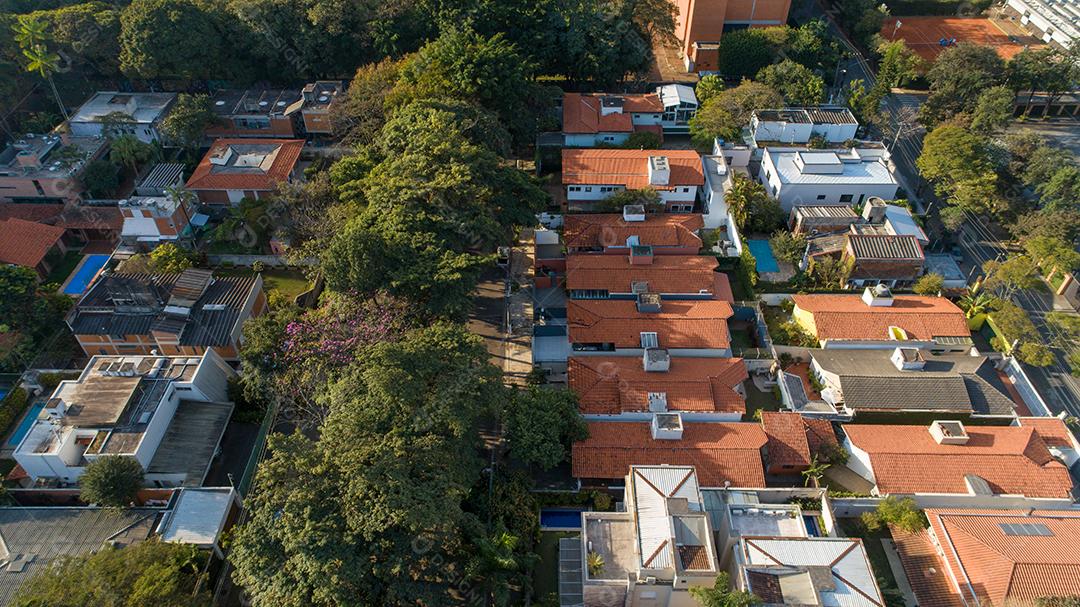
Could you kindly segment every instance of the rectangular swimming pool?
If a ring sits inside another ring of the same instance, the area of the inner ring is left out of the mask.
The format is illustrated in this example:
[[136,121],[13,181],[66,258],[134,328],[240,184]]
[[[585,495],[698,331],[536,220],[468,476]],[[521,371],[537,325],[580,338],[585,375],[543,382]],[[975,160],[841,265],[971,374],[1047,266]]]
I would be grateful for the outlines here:
[[89,284],[109,259],[110,255],[106,254],[94,254],[85,256],[66,286],[64,287],[63,292],[69,295],[77,296],[84,293]]
[[756,268],[759,273],[775,273],[780,271],[779,266],[767,239],[747,239],[746,245],[754,256],[756,260]]
[[580,529],[581,525],[581,509],[563,508],[542,508],[540,512],[540,523],[542,529]]
[[26,414],[16,429],[11,435],[8,441],[8,446],[13,448],[18,446],[19,443],[29,431],[31,427],[37,419],[40,412],[45,408],[45,401],[40,401],[31,405]]

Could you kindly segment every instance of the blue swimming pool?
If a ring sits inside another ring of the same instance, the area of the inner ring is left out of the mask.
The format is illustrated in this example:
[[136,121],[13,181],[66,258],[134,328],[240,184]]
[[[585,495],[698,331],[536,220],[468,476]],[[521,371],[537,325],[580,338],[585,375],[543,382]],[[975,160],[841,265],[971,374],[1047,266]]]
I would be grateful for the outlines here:
[[747,239],[746,245],[754,256],[756,260],[756,268],[759,273],[772,273],[779,272],[779,266],[767,239]]
[[29,432],[30,428],[37,419],[39,414],[45,406],[45,402],[41,401],[33,404],[28,410],[26,415],[12,434],[8,441],[8,447],[17,447],[25,435]]
[[545,508],[540,510],[540,523],[542,529],[579,529],[581,526],[581,514],[582,510],[578,509],[560,508]]
[[105,264],[108,260],[110,256],[106,254],[97,254],[93,255],[87,255],[70,280],[63,290],[64,293],[70,295],[81,295],[98,272]]
[[821,537],[821,532],[818,525],[817,517],[812,515],[804,515],[803,517],[808,534],[812,537]]

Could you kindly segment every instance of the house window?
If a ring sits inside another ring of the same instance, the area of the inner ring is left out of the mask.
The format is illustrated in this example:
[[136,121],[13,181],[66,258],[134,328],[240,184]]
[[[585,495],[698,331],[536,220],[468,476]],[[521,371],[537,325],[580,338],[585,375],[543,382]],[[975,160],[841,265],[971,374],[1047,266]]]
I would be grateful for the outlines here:
[[853,198],[853,194],[844,194],[846,195],[841,195],[840,200],[841,203],[847,203],[852,202]]
[[827,196],[823,194],[819,194],[818,196],[817,194],[817,200],[824,200],[826,197]]
[[772,191],[773,189],[773,196],[776,197],[778,196],[779,187],[777,186],[773,186]]
[[683,193],[687,193],[689,192],[689,188],[688,187],[685,187],[681,189]]
[[569,189],[569,191],[574,192],[578,192],[582,189],[578,186],[570,186]]
[[766,170],[765,175],[766,181],[771,181],[771,172],[768,170]]
[[658,335],[654,332],[640,332],[640,342],[642,348],[651,349],[658,348]]
[[590,186],[586,186],[584,189],[585,192],[592,192],[592,187]]

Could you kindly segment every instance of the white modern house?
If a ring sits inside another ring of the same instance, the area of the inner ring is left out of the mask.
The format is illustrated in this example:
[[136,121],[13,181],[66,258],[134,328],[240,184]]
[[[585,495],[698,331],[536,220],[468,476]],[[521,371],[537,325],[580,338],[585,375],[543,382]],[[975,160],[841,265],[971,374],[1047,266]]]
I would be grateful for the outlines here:
[[1008,0],[1006,5],[1019,15],[1021,24],[1048,43],[1053,43],[1063,48],[1069,48],[1080,36],[1080,4],[1075,0]]
[[592,204],[623,190],[651,189],[656,191],[668,212],[690,213],[694,210],[700,187],[704,184],[703,168],[700,156],[694,150],[565,149],[562,153],[562,182],[566,189],[566,197],[571,210],[592,210]]
[[68,122],[71,134],[78,137],[91,137],[105,135],[106,125],[117,132],[134,135],[141,141],[148,143],[163,139],[159,127],[171,108],[177,97],[176,93],[132,93],[108,91],[96,93],[78,109]]
[[771,109],[756,110],[752,113],[750,123],[750,135],[756,145],[791,145],[808,144],[813,138],[819,138],[828,144],[840,144],[855,139],[859,124],[850,110],[841,106],[821,106],[817,107]]
[[98,458],[112,455],[132,457],[142,465],[147,483],[163,486],[201,486],[233,408],[227,397],[227,383],[236,373],[212,350],[204,355],[197,357],[130,356],[94,356],[77,379],[61,382],[14,451],[14,458],[34,482],[64,485],[76,483],[88,464]]
[[872,196],[887,200],[895,199],[899,185],[890,163],[890,156],[884,147],[879,145],[838,150],[795,150],[767,147],[764,152],[758,178],[772,196],[779,200],[784,212],[790,212],[793,207],[805,205],[859,205]]

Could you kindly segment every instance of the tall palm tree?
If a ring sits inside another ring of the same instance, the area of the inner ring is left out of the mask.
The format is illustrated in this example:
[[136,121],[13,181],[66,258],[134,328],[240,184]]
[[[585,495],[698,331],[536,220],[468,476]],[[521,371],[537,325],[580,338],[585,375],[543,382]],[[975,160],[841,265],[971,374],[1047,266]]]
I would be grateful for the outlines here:
[[58,54],[49,51],[45,43],[49,38],[47,30],[47,25],[36,17],[31,15],[20,15],[13,27],[15,39],[27,61],[26,72],[36,72],[48,82],[63,116],[66,121],[69,116],[56,87],[52,75],[58,70],[60,58]]

